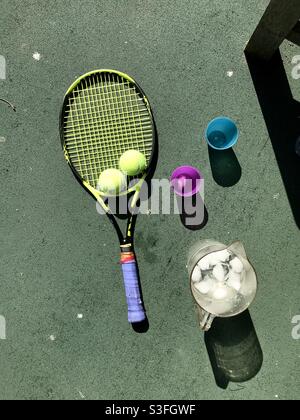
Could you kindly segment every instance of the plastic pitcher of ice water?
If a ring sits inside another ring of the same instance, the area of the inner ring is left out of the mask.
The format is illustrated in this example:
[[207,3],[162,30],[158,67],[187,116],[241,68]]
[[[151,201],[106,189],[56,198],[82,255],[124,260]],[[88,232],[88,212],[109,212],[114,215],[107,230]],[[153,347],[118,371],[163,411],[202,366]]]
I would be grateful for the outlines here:
[[234,316],[239,314],[246,310],[251,304],[256,296],[257,288],[257,278],[254,269],[248,260],[246,254],[243,244],[239,240],[228,246],[213,240],[202,240],[192,247],[189,253],[187,266],[189,275],[192,294],[197,304],[197,309],[200,327],[205,331],[209,330],[215,317],[221,317],[225,318]]

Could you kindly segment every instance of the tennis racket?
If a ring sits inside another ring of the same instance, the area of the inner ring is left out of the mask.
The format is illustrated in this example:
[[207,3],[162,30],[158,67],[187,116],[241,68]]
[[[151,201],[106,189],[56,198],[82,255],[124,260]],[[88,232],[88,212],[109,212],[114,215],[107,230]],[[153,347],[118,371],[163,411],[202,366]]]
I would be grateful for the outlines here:
[[[136,216],[134,210],[139,199],[142,185],[148,177],[153,173],[155,165],[156,131],[150,104],[142,90],[132,78],[125,74],[114,70],[97,70],[84,75],[74,82],[66,93],[61,113],[60,124],[61,139],[65,157],[77,179],[87,191],[93,195],[108,216],[116,231],[119,239],[121,250],[121,262],[128,309],[128,322],[137,323],[145,320],[146,316],[141,294],[137,264],[133,244],[133,235]],[[99,177],[102,172],[111,169],[119,169],[119,160],[125,151],[134,150],[142,153],[146,159],[146,169],[134,179],[128,176],[126,189],[112,195],[102,191],[99,185]],[[115,216],[107,203],[107,199],[112,196],[125,196],[132,197],[128,216],[126,234],[122,233]]]

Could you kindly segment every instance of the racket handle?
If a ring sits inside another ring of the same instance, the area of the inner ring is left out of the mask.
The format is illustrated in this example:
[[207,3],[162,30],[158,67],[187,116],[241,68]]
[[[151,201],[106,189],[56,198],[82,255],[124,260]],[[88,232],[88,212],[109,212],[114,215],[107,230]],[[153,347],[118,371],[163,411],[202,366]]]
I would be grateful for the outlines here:
[[121,258],[121,263],[122,267],[125,290],[127,302],[128,310],[128,319],[129,323],[136,323],[144,321],[146,318],[146,316],[141,296],[138,273],[137,265],[134,253],[130,252],[128,253],[122,253]]

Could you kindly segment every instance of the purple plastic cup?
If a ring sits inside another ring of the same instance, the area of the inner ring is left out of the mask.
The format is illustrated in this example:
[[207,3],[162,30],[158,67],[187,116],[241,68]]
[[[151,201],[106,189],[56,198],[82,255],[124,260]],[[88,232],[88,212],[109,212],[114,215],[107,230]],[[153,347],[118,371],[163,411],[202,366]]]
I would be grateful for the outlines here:
[[171,185],[177,195],[183,197],[192,197],[200,191],[203,178],[199,170],[191,166],[181,166],[176,169],[172,174],[171,179]]

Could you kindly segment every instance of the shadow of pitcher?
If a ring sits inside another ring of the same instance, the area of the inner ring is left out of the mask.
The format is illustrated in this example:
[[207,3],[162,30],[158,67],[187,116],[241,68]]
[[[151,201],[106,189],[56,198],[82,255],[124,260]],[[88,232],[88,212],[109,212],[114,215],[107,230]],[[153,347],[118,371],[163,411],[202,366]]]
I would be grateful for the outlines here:
[[233,382],[240,383],[248,381],[256,376],[261,369],[263,362],[263,354],[249,311],[248,309],[240,315],[230,318],[216,318],[210,330],[205,333],[205,343],[217,385],[224,390],[228,387],[229,382]]

